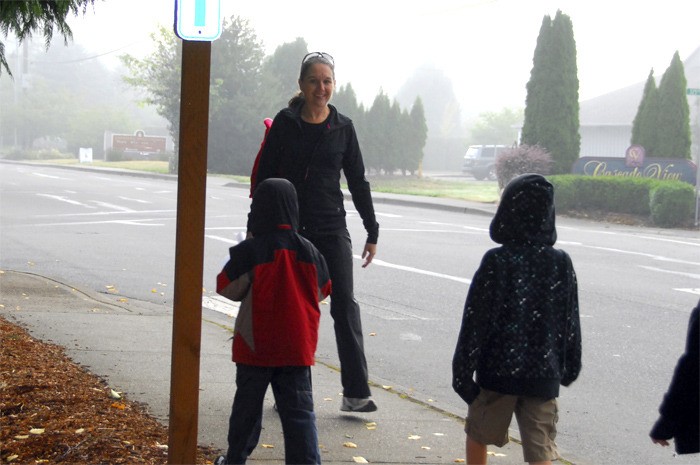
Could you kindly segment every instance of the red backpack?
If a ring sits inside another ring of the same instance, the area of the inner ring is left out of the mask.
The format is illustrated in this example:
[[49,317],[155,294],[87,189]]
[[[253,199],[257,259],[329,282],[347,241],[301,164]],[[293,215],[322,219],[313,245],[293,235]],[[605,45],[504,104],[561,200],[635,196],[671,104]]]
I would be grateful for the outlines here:
[[257,173],[259,162],[260,157],[264,147],[266,139],[268,135],[273,122],[273,120],[269,118],[264,119],[265,130],[263,139],[261,143],[260,148],[256,156],[252,170],[250,178],[250,193],[249,197],[252,198],[257,182]]

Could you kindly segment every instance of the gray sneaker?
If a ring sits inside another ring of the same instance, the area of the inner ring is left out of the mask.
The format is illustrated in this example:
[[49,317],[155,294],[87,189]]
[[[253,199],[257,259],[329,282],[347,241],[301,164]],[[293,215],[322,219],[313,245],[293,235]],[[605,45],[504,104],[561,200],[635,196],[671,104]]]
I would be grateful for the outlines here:
[[343,398],[340,410],[347,412],[373,412],[377,410],[377,406],[371,398],[355,398],[343,397]]
[[215,459],[214,464],[215,465],[226,465],[226,461],[225,456],[219,456]]

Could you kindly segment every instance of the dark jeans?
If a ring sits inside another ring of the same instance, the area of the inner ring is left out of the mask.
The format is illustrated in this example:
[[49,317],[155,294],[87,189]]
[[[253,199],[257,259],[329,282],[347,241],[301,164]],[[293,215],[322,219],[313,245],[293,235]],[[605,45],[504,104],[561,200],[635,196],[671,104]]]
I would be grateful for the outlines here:
[[262,409],[267,386],[271,383],[277,408],[282,425],[285,447],[285,463],[290,464],[321,464],[321,459],[319,450],[315,414],[313,408],[311,373],[310,367],[262,367],[237,364],[236,377],[236,391],[229,423],[228,440],[229,447],[226,458],[226,464],[244,464],[257,445],[262,427]]
[[368,383],[368,374],[367,365],[364,349],[360,310],[359,306],[354,297],[353,284],[353,260],[350,233],[346,230],[339,234],[328,235],[302,234],[314,244],[326,260],[332,282],[331,307],[330,313],[333,319],[339,358],[341,367],[341,380],[344,396],[354,398],[368,398],[371,394]]

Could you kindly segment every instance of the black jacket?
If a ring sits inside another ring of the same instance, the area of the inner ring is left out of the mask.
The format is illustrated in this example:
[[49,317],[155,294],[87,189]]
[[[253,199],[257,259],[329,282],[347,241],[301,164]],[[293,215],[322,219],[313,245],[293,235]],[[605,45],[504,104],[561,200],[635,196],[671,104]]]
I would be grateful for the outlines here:
[[353,202],[362,219],[368,235],[367,243],[377,243],[379,225],[376,221],[369,183],[365,177],[365,169],[355,130],[351,120],[329,105],[330,114],[319,141],[311,153],[303,151],[302,134],[301,106],[281,110],[275,117],[260,158],[257,174],[258,183],[270,177],[280,177],[290,180],[297,190],[300,215],[300,233],[305,234],[317,234],[338,233],[346,228],[346,214],[343,204],[344,199],[340,184],[342,171],[345,176]]
[[553,248],[556,238],[553,192],[552,185],[539,175],[523,175],[510,182],[503,193],[500,204],[491,224],[491,239],[503,245],[486,252],[471,284],[465,304],[461,329],[453,360],[453,389],[469,404],[476,398],[481,387],[505,394],[549,398],[558,397],[560,384],[567,385],[577,379],[581,366],[581,342],[576,275],[567,252]]
[[651,432],[651,437],[658,439],[674,439],[677,454],[700,453],[700,355],[700,301],[691,313],[688,326],[685,352],[678,360],[671,383],[659,409],[660,415]]

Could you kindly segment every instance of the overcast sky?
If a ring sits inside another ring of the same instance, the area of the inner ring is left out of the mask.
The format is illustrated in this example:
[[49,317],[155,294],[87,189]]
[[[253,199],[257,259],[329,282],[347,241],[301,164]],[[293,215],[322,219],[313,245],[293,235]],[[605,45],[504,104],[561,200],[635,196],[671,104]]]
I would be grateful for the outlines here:
[[[247,18],[269,54],[280,44],[304,37],[311,51],[326,51],[335,57],[338,86],[351,82],[361,102],[369,105],[381,88],[392,98],[417,67],[428,64],[442,70],[449,77],[465,114],[472,115],[485,111],[497,111],[504,107],[523,107],[537,37],[544,15],[554,16],[558,8],[571,17],[576,41],[581,101],[646,79],[649,70],[654,67],[658,82],[676,50],[684,61],[700,44],[700,1],[678,0],[434,0],[411,3],[404,0],[354,0],[345,2],[236,0],[221,0],[223,15],[227,17],[233,14]],[[94,53],[110,58],[125,53],[141,55],[150,47],[149,34],[160,24],[170,27],[173,23],[174,0],[107,0],[96,5],[86,16],[71,20],[75,41]]]

